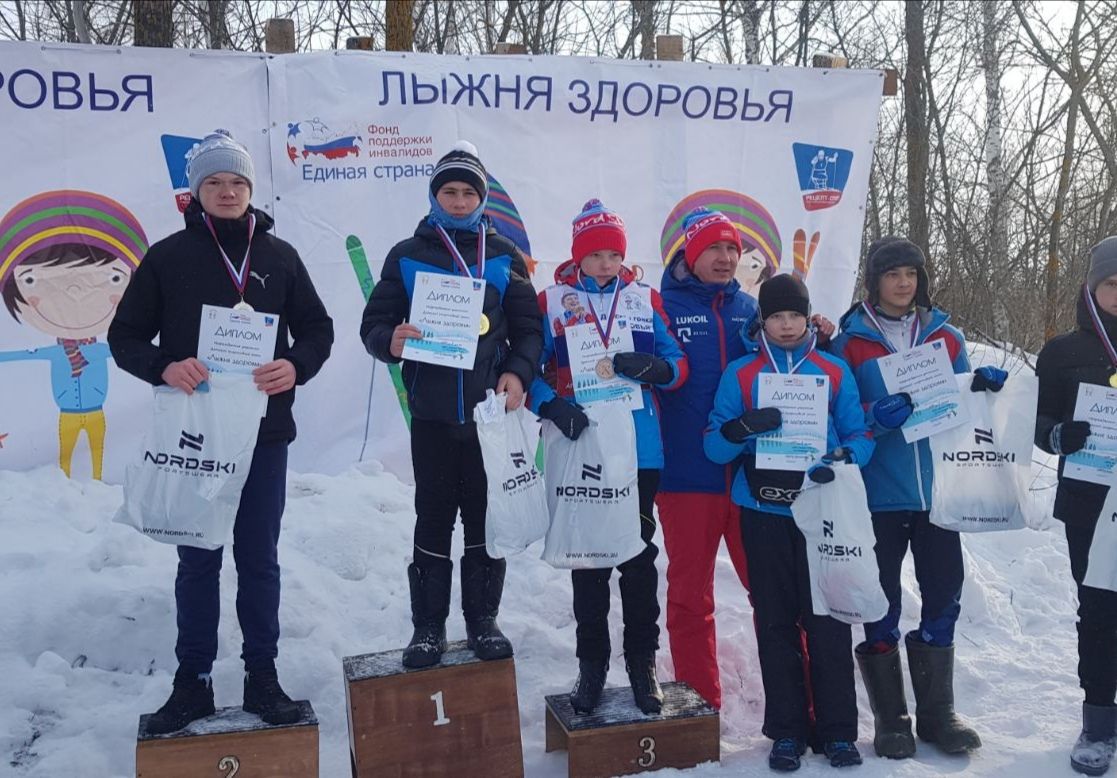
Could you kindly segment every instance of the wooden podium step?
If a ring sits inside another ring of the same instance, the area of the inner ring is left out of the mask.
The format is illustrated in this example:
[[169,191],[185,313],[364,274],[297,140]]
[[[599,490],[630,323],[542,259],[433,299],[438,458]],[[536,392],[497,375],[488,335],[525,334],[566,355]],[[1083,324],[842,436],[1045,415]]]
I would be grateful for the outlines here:
[[421,776],[425,778],[512,777],[524,776],[514,659],[480,661],[463,641],[450,644],[441,664],[417,670],[402,667],[402,649],[343,658],[349,726],[353,778],[377,776]]
[[299,701],[301,714],[299,722],[289,725],[269,725],[254,714],[246,713],[239,707],[222,708],[211,716],[195,721],[182,730],[168,734],[151,735],[145,730],[151,713],[140,716],[137,740],[136,761],[136,778],[318,778],[319,756],[318,721],[309,701]]
[[630,687],[605,688],[601,703],[593,714],[577,715],[570,704],[568,694],[546,696],[546,751],[568,750],[568,775],[572,778],[605,778],[666,768],[688,768],[702,763],[720,760],[720,721],[718,712],[707,704],[689,685],[681,682],[663,683],[665,701],[661,714],[645,715],[635,705]]

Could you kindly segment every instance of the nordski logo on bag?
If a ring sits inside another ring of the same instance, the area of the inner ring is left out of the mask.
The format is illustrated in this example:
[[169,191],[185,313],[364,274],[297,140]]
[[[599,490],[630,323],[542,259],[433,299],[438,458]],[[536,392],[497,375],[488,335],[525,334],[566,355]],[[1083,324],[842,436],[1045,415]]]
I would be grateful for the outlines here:
[[192,434],[182,429],[179,444],[180,450],[188,448],[198,451],[202,451],[204,440],[204,433]]
[[603,469],[603,464],[591,465],[585,462],[582,467],[581,480],[590,480],[601,481]]
[[985,429],[975,428],[975,445],[981,445],[986,442],[990,445],[994,445],[994,441],[992,429]]
[[942,462],[975,463],[1016,463],[1016,452],[1006,451],[999,451],[995,449],[995,442],[992,428],[984,429],[974,427],[974,438],[975,446],[981,446],[985,445],[994,450],[981,449],[969,450],[943,450],[942,455]]
[[823,537],[834,538],[834,524],[832,520],[823,520],[822,524],[823,528]]
[[518,468],[526,467],[527,463],[527,459],[523,451],[515,451],[510,453],[511,460],[513,467]]

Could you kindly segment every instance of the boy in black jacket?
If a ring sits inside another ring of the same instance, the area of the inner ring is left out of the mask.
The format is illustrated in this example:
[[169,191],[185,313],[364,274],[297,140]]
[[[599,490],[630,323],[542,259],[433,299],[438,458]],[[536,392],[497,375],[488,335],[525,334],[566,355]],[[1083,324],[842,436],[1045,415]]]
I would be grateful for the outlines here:
[[1064,476],[1065,457],[1083,449],[1091,432],[1089,422],[1073,420],[1079,384],[1117,387],[1117,249],[1117,236],[1110,236],[1091,249],[1090,268],[1077,305],[1077,329],[1047,342],[1038,357],[1036,371],[1040,383],[1035,444],[1049,453],[1059,455],[1059,480],[1053,515],[1064,523],[1072,574],[1078,590],[1078,674],[1085,698],[1083,706],[1083,730],[1070,756],[1073,770],[1089,775],[1103,775],[1108,769],[1117,745],[1117,592],[1083,585],[1094,533],[1109,487]]
[[[237,612],[243,635],[242,657],[246,670],[243,708],[274,724],[296,722],[300,711],[279,686],[276,673],[280,581],[277,546],[285,497],[287,449],[296,432],[291,410],[296,387],[315,376],[332,351],[333,325],[295,248],[270,234],[273,219],[249,204],[255,172],[247,150],[222,130],[204,139],[189,162],[187,171],[193,199],[185,212],[186,228],[153,245],[126,290],[107,335],[115,362],[123,369],[154,385],[167,384],[191,395],[208,377],[207,367],[196,358],[202,305],[245,306],[280,317],[274,359],[253,371],[256,385],[270,396],[234,525],[234,557],[238,574]],[[179,563],[175,587],[178,629],[176,653],[179,663],[170,700],[148,720],[148,733],[169,733],[215,711],[209,675],[216,657],[219,610],[219,577],[223,551],[178,546]]]
[[402,369],[412,416],[411,443],[416,488],[413,562],[408,567],[414,633],[402,657],[406,667],[425,667],[439,662],[445,647],[445,621],[448,616],[452,573],[451,541],[455,519],[460,509],[465,536],[465,551],[461,561],[462,602],[469,646],[482,660],[510,657],[513,648],[496,624],[506,568],[506,561],[490,558],[485,550],[486,479],[472,411],[489,389],[508,393],[507,410],[518,408],[533,378],[542,350],[541,316],[524,258],[512,242],[498,235],[483,216],[488,191],[487,174],[472,144],[462,141],[437,163],[429,188],[430,214],[421,220],[413,236],[397,244],[389,253],[380,278],[365,308],[360,332],[367,351],[382,362],[399,363],[406,340],[421,337],[418,327],[406,322],[417,272],[472,276],[487,281],[475,363],[470,371],[406,360]]

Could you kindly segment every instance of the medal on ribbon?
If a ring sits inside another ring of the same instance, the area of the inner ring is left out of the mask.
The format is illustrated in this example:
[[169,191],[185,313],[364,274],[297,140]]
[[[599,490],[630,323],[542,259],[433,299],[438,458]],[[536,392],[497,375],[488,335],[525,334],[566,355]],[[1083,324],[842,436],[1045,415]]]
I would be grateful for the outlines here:
[[239,302],[233,306],[233,310],[254,312],[253,307],[244,300],[249,275],[251,245],[256,224],[256,216],[249,212],[248,219],[248,243],[244,257],[239,269],[236,268],[222,246],[210,219],[208,213],[203,213],[203,220],[215,242],[222,258],[227,272],[240,298]]
[[[892,353],[896,353],[896,349],[892,345],[888,338],[880,321],[873,310],[873,306],[867,301],[863,301],[861,304],[863,311],[873,324],[880,334],[884,336],[886,345]],[[918,309],[913,311],[913,320],[909,337],[909,349],[914,348],[918,341],[921,334],[921,324]]]
[[[444,228],[440,225],[434,225],[436,230],[446,249],[453,258],[458,269],[467,277],[483,279],[485,266],[486,244],[486,235],[484,222],[478,226],[478,247],[476,264],[477,270],[477,276],[473,275],[460,252]],[[483,336],[489,332],[491,328],[490,320],[486,314],[482,314],[479,323],[479,334]]]
[[1084,285],[1083,292],[1092,323],[1114,370],[1114,374],[1109,377],[1108,382],[1110,387],[1117,388],[1117,350],[1106,332],[1092,294],[1090,292],[1088,286]]

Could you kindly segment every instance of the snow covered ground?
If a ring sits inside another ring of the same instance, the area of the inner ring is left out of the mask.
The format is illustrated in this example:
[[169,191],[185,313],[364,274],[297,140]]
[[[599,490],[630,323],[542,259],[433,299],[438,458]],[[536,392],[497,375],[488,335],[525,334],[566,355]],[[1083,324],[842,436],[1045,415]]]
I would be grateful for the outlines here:
[[[121,487],[66,479],[54,468],[0,475],[0,775],[64,778],[132,775],[138,714],[155,710],[168,695],[174,668],[174,551],[110,520],[121,499]],[[873,757],[871,713],[858,678],[863,766],[850,773],[861,776],[1010,775],[1026,778],[1071,775],[1067,752],[1077,734],[1081,699],[1076,680],[1075,599],[1061,526],[1048,518],[1040,529],[963,538],[968,574],[958,632],[957,707],[978,729],[985,746],[973,757],[947,757],[921,743],[915,759],[895,763]],[[279,675],[292,697],[311,699],[320,719],[321,775],[334,778],[350,775],[341,657],[400,647],[410,634],[406,574],[413,523],[412,489],[374,462],[335,476],[290,473],[281,547],[283,586]],[[565,754],[544,754],[543,695],[568,691],[576,671],[569,576],[540,562],[538,546],[510,560],[501,624],[515,645],[525,765],[528,776],[566,776]],[[697,767],[686,775],[770,775],[765,758],[770,743],[759,734],[763,702],[750,607],[726,557],[719,560],[716,576],[721,671],[726,694],[722,718],[722,764]],[[214,684],[218,706],[240,704],[239,630],[234,611],[235,575],[230,554],[222,574],[222,623]],[[1047,516],[1054,495],[1052,463],[1037,450],[1033,489]],[[920,601],[910,561],[904,572],[905,628],[911,625]],[[456,583],[449,630],[451,639],[464,638]],[[821,757],[807,757],[801,775],[834,775]],[[612,663],[611,685],[627,683],[619,654]],[[989,349],[974,354],[978,363],[1002,363],[1002,353]],[[672,677],[668,650],[659,657],[660,678]],[[614,646],[620,646],[620,618],[614,618]]]

